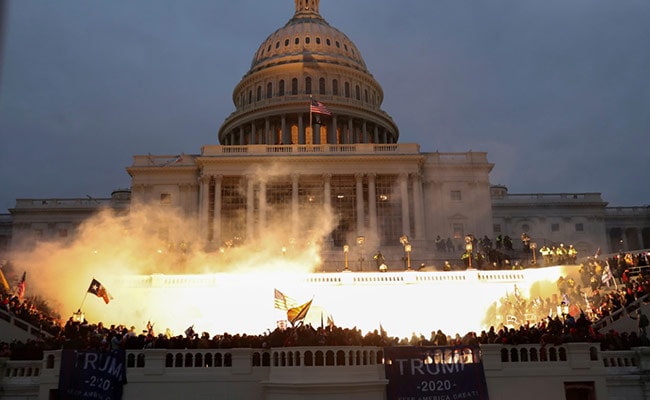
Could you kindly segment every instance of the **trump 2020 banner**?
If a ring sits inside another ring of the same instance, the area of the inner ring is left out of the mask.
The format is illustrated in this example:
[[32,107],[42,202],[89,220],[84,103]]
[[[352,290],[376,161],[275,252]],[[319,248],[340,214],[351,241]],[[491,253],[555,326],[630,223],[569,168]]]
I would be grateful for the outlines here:
[[125,350],[98,351],[88,350],[81,351],[73,350],[63,350],[62,355],[59,384],[59,400],[118,400],[122,399],[123,386],[126,382]]
[[387,387],[387,400],[455,400],[459,399],[488,400],[487,386],[479,349],[475,346],[445,346],[423,347],[399,346],[397,347],[385,347],[384,352],[386,377],[389,381]]

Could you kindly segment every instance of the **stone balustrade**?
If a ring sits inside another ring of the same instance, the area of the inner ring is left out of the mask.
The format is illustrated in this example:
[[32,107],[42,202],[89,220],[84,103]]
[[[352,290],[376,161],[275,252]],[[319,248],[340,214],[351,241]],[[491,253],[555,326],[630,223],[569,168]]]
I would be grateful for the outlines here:
[[[287,347],[267,349],[148,349],[127,351],[126,365],[128,383],[125,387],[124,399],[146,397],[164,399],[189,393],[199,397],[208,395],[244,399],[255,398],[276,399],[294,397],[299,393],[319,394],[334,399],[384,399],[386,381],[383,363],[383,348],[358,346],[325,346],[321,347]],[[517,393],[517,386],[521,386],[531,400],[546,398],[560,398],[566,382],[592,382],[597,393],[604,398],[646,399],[643,378],[650,370],[650,348],[637,348],[627,351],[600,351],[596,343],[567,343],[559,346],[528,345],[506,346],[493,344],[480,347],[490,397],[504,399],[514,398],[507,393]],[[61,351],[45,352],[44,361],[11,361],[0,359],[0,381],[7,399],[46,399],[58,385]]]

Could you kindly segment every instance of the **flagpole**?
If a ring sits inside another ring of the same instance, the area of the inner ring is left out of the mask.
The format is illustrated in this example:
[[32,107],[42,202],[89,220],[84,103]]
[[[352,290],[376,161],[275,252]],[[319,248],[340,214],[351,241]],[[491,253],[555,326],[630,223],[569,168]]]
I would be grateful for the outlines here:
[[80,306],[79,309],[80,310],[82,309],[83,305],[84,304],[88,294],[87,290],[83,298]]
[[[86,299],[88,294],[88,290],[86,290],[80,306],[79,309],[80,312]],[[92,285],[92,281],[94,281],[94,275],[91,281],[91,285]]]
[[309,106],[310,111],[309,126],[310,130],[312,130],[312,139],[314,135],[313,134],[312,116],[312,109],[313,99],[312,95],[310,95]]

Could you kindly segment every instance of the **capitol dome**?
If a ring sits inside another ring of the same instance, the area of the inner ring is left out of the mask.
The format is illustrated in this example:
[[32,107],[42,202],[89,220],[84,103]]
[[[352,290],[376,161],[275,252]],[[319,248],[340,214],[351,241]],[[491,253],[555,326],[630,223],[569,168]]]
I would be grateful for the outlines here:
[[304,62],[303,56],[313,57],[310,62],[324,63],[336,65],[345,65],[361,71],[367,72],[365,64],[358,49],[347,36],[337,29],[329,25],[318,13],[318,1],[312,1],[313,6],[306,6],[305,2],[297,1],[295,15],[282,27],[269,36],[260,46],[254,57],[249,74],[254,72],[279,63],[299,63]]
[[[255,53],[249,70],[233,91],[233,100],[236,110],[225,120],[218,133],[219,142],[223,145],[248,145],[255,144],[278,145],[317,144],[396,143],[399,135],[397,127],[390,116],[380,108],[383,101],[383,90],[368,70],[358,48],[345,34],[330,25],[319,13],[319,0],[295,0],[295,13],[287,23],[266,38]],[[312,104],[318,105],[318,112],[309,111]]]

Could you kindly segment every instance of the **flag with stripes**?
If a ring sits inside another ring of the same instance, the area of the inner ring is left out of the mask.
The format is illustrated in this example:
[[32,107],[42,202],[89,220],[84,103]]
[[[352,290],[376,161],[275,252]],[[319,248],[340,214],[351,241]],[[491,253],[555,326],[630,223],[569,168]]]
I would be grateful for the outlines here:
[[320,114],[331,116],[332,114],[330,110],[322,103],[312,98],[310,100],[310,112]]
[[610,285],[610,281],[614,278],[612,273],[608,262],[606,262],[603,271],[601,279],[603,284],[607,284],[608,288]]
[[277,289],[274,289],[274,308],[282,310],[289,310],[289,309],[297,306],[299,304],[292,298],[287,296],[283,293]]
[[16,294],[19,299],[22,300],[24,296],[26,288],[26,272],[24,272],[20,281],[18,282],[17,287]]

